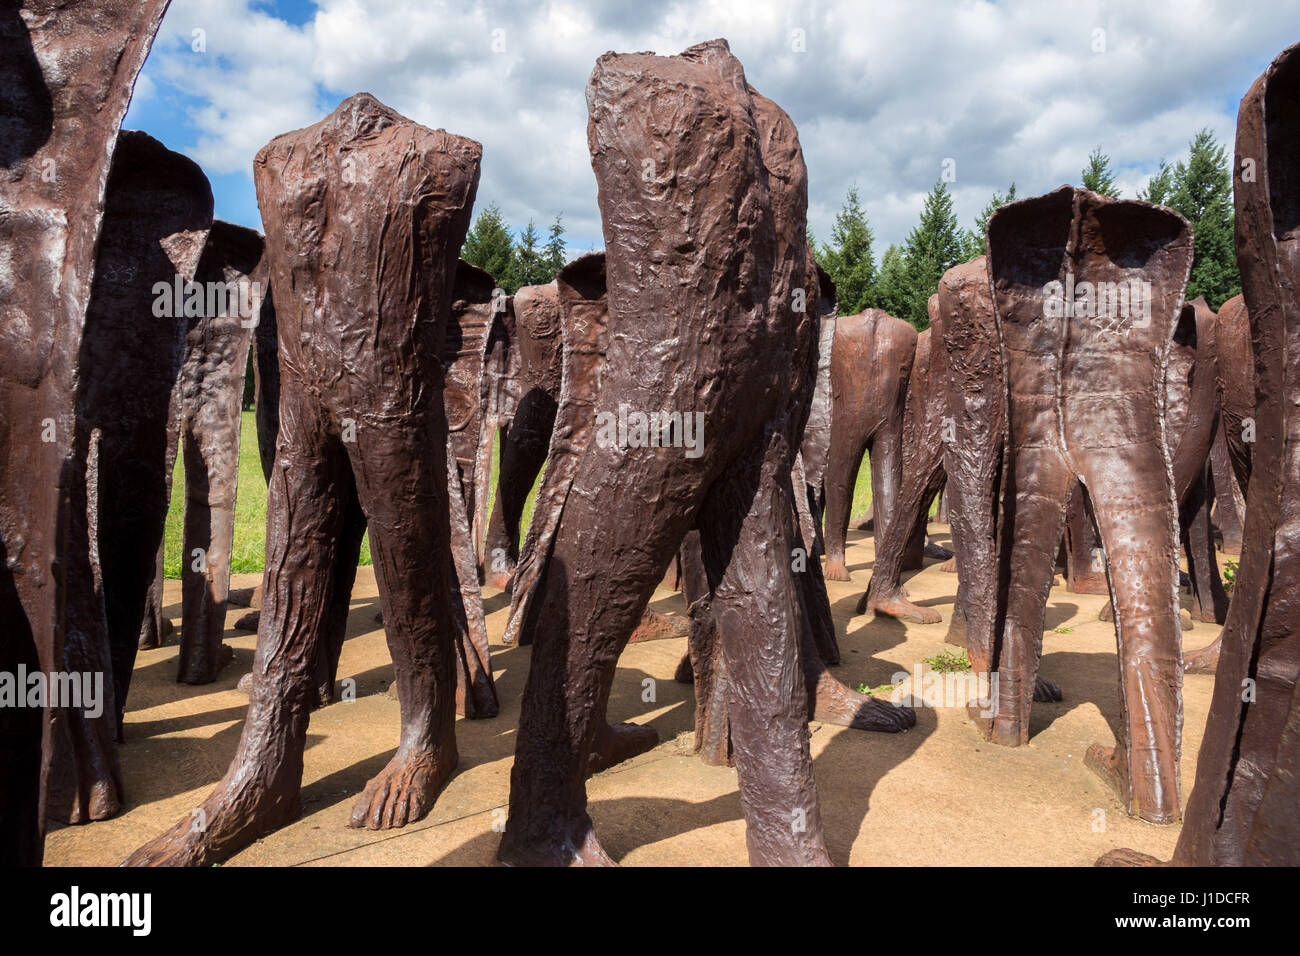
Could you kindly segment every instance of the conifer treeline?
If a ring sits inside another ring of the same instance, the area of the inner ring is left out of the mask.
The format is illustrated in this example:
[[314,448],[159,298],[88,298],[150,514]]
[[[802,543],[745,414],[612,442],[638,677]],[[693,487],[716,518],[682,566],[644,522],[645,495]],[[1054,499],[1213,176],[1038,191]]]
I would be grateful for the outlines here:
[[555,217],[544,243],[532,220],[515,237],[505,221],[497,204],[491,203],[480,212],[466,237],[461,253],[462,259],[485,270],[495,278],[502,289],[511,295],[522,286],[548,284],[566,263],[565,231],[561,214]]
[[[869,307],[880,308],[923,329],[929,326],[926,304],[946,269],[984,254],[986,222],[997,208],[1018,198],[1015,184],[991,197],[971,229],[960,229],[946,182],[937,182],[926,198],[919,221],[902,245],[890,244],[877,264],[872,253],[874,238],[857,186],[850,187],[833,227],[830,242],[818,244],[808,231],[819,261],[837,285],[840,315],[853,315]],[[1194,228],[1194,266],[1186,295],[1187,301],[1203,295],[1213,310],[1242,291],[1234,253],[1234,220],[1231,171],[1225,149],[1207,128],[1197,133],[1189,144],[1187,158],[1170,166],[1163,159],[1147,186],[1136,198],[1170,207],[1185,215]],[[1117,198],[1121,196],[1108,157],[1098,148],[1091,153],[1081,173],[1081,186]]]

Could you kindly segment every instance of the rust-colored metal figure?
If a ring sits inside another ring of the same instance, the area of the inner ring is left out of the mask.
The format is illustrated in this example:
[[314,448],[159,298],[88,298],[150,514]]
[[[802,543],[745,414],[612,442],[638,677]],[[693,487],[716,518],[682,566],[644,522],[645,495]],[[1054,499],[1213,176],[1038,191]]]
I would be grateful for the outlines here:
[[[1243,494],[1248,490],[1251,473],[1251,452],[1256,438],[1255,409],[1255,372],[1251,336],[1250,318],[1242,295],[1224,302],[1215,318],[1215,336],[1218,355],[1218,387],[1221,398],[1220,423],[1215,440],[1224,446],[1229,467],[1214,466],[1215,491],[1225,484]],[[1215,673],[1224,637],[1222,632],[1210,645],[1185,655],[1185,672],[1190,673]],[[1219,518],[1233,506],[1220,496],[1215,518]],[[1224,528],[1225,552],[1230,553],[1229,530]]]
[[1067,188],[1002,207],[989,221],[988,264],[1007,392],[1007,451],[1002,484],[1000,563],[1007,575],[998,585],[999,620],[993,633],[966,627],[973,671],[998,675],[996,716],[971,715],[993,742],[1013,746],[1025,743],[1041,647],[1044,613],[1072,480],[1082,480],[1098,520],[1116,609],[1121,685],[1121,722],[1113,751],[1093,744],[1086,761],[1116,785],[1127,811],[1151,823],[1172,823],[1178,819],[1182,665],[1177,596],[1178,533],[1174,474],[1163,426],[1165,368],[1191,262],[1190,226],[1179,214],[1143,203],[1110,200],[1089,191]]
[[447,490],[448,469],[441,352],[451,309],[458,251],[466,234],[478,179],[481,147],[472,141],[418,125],[360,93],[313,126],[278,137],[260,151],[253,165],[279,327],[281,425],[268,505],[267,570],[249,710],[238,751],[226,776],[200,808],[205,827],[194,827],[191,816],[133,854],[128,863],[201,865],[222,860],[300,813],[303,748],[314,692],[314,667],[330,606],[335,554],[347,502],[354,489],[367,517],[388,641],[396,669],[402,720],[401,744],[385,769],[368,783],[352,814],[352,826],[399,827],[426,814],[458,763],[455,736],[456,631],[449,597],[452,576]]
[[[929,304],[931,327],[921,332],[917,339],[913,364],[907,387],[903,426],[901,480],[897,495],[883,523],[880,509],[875,510],[876,534],[875,565],[868,586],[857,606],[857,614],[871,610],[878,614],[918,624],[939,623],[942,617],[936,609],[917,605],[908,599],[900,578],[906,564],[920,567],[920,550],[924,545],[929,506],[944,485],[944,447],[942,435],[947,415],[947,354],[942,348],[931,348],[941,334],[942,318],[938,310],[937,296],[932,296]],[[911,562],[907,561],[909,549],[913,552]]]
[[196,274],[212,221],[213,195],[199,166],[144,133],[125,131],[120,135],[107,182],[104,220],[81,346],[81,372],[77,398],[76,460],[85,466],[74,476],[72,525],[68,546],[71,566],[87,571],[68,580],[64,666],[70,673],[110,675],[112,704],[93,720],[82,716],[82,707],[62,710],[48,807],[50,816],[73,824],[108,818],[120,809],[123,798],[116,743],[122,739],[122,719],[147,597],[155,579],[156,557],[162,546],[175,452],[174,434],[169,427],[185,331],[184,302]]
[[868,309],[858,315],[837,318],[831,368],[831,436],[825,482],[826,513],[825,530],[826,563],[825,578],[836,581],[851,581],[845,562],[845,541],[855,485],[864,453],[871,453],[872,509],[875,530],[883,532],[887,515],[893,515],[902,474],[904,410],[918,337],[915,327],[878,309]]
[[[1300,44],[1283,51],[1248,91],[1239,108],[1234,169],[1254,168],[1254,178],[1235,177],[1236,250],[1254,341],[1254,446],[1252,450],[1243,553],[1224,636],[1212,701],[1184,822],[1172,861],[1181,865],[1300,865],[1300,703],[1295,692],[1300,675],[1300,573],[1295,566],[1299,542],[1300,444],[1297,440],[1296,401],[1300,394],[1300,295],[1300,193],[1295,176],[1300,157]],[[1121,849],[1102,858],[1102,863],[1156,863],[1152,858]]]
[[[719,39],[672,57],[606,54],[599,59],[588,86],[589,138],[607,244],[608,328],[566,321],[562,397],[547,471],[533,520],[548,526],[534,553],[545,563],[536,588],[517,611],[524,629],[537,629],[512,775],[510,814],[499,855],[511,863],[609,863],[586,814],[585,771],[604,713],[616,658],[689,529],[698,527],[728,670],[728,716],[752,863],[827,863],[808,744],[807,703],[798,645],[798,599],[789,559],[794,540],[790,472],[807,405],[791,420],[792,397],[809,383],[790,381],[794,355],[815,351],[816,331],[807,310],[794,311],[794,292],[806,276],[806,173],[794,127],[779,109],[748,89],[741,65]],[[641,429],[619,436],[609,422],[622,406],[646,417],[679,414],[681,442],[643,443]]]
[[261,310],[261,292],[253,277],[263,253],[263,239],[256,231],[217,221],[210,231],[196,277],[206,293],[204,314],[188,318],[173,426],[169,434],[169,450],[173,455],[179,433],[185,469],[185,505],[182,556],[182,626],[177,681],[193,684],[211,683],[231,653],[222,643],[232,557],[244,383],[253,330]]
[[[520,529],[526,500],[546,460],[555,423],[560,391],[561,367],[560,305],[555,282],[546,285],[522,287],[497,310],[498,320],[492,330],[486,358],[487,374],[484,383],[485,410],[479,469],[480,492],[478,500],[475,541],[482,544],[478,560],[484,569],[486,582],[503,590],[510,586],[519,560]],[[490,458],[490,442],[495,432],[499,439],[498,482],[494,505],[484,533],[476,532],[483,527]]]
[[947,641],[965,646],[969,638],[977,647],[991,647],[996,629],[996,611],[999,602],[998,535],[1004,461],[1006,390],[985,256],[949,269],[941,278],[937,294],[938,340],[931,347],[943,350],[948,373],[944,381],[949,428],[942,439],[958,585]]
[[1180,536],[1187,563],[1193,604],[1192,619],[1213,624],[1224,622],[1229,602],[1219,572],[1211,518],[1213,491],[1211,468],[1214,435],[1218,428],[1220,405],[1214,313],[1201,297],[1184,306],[1175,330],[1166,375],[1166,427],[1169,438],[1176,492],[1180,509]]
[[[67,581],[90,569],[70,566],[63,535],[71,525],[73,478],[86,464],[74,458],[75,409],[81,347],[112,155],[131,92],[167,5],[166,1],[80,0],[23,0],[0,9],[0,192],[0,255],[13,282],[0,282],[0,306],[5,318],[0,334],[0,672],[65,671],[63,653],[69,626],[64,616]],[[38,864],[42,860],[46,790],[55,726],[44,707],[4,707],[0,709],[0,864]]]
[[[896,732],[915,726],[915,713],[908,708],[855,692],[834,677],[826,666],[840,661],[829,600],[815,545],[816,531],[814,483],[806,474],[802,450],[791,472],[796,542],[792,567],[796,572],[800,607],[800,648],[807,691],[810,719],[860,730]],[[727,665],[718,640],[719,632],[699,532],[691,531],[681,547],[682,589],[690,613],[690,643],[676,673],[677,680],[695,684],[696,708],[694,748],[706,763],[725,766],[733,763],[727,711]],[[819,268],[808,276],[807,287],[819,293],[815,314],[822,316],[822,330],[814,367],[794,367],[790,374],[809,378],[813,386],[801,449],[825,449],[829,431],[829,368],[827,316],[834,322],[834,286]],[[807,502],[799,497],[799,489],[807,489]],[[825,413],[814,417],[820,401]],[[807,262],[813,263],[811,247],[807,248]]]

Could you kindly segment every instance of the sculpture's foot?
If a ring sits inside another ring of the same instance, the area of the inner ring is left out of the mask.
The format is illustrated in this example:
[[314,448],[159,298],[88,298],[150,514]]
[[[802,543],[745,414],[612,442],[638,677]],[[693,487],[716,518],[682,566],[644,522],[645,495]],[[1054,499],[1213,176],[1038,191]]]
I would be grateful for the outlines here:
[[957,561],[954,554],[954,556],[945,561],[937,567],[937,570],[943,573],[958,573]]
[[373,616],[373,622],[379,626],[383,626],[384,620],[383,614],[382,610],[377,610]]
[[1060,686],[1041,675],[1036,675],[1033,697],[1034,702],[1061,702],[1063,698],[1063,693]]
[[458,758],[454,740],[433,752],[427,751],[403,752],[400,748],[381,773],[368,782],[361,796],[354,806],[348,826],[373,830],[397,828],[424,818],[457,768]]
[[587,821],[585,836],[580,840],[565,840],[557,845],[533,847],[514,846],[507,837],[503,841],[497,855],[498,861],[507,866],[553,867],[576,866],[617,866],[616,862],[606,854]]
[[[1099,743],[1093,743],[1087,749],[1084,759],[1085,766],[1099,777],[1116,795],[1122,806],[1129,806],[1129,782],[1126,777],[1125,767],[1117,748],[1105,746]],[[1177,822],[1178,816],[1176,809],[1173,814],[1154,808],[1140,807],[1136,816],[1146,822],[1158,825],[1168,825]]]
[[1119,848],[1108,852],[1099,858],[1093,865],[1099,867],[1139,867],[1164,866],[1164,862],[1153,856],[1127,848]]
[[297,820],[301,813],[300,781],[279,779],[268,782],[263,777],[253,776],[215,792],[190,814],[184,817],[166,832],[137,849],[120,865],[127,866],[207,866],[224,862],[257,839]]
[[158,648],[162,646],[166,638],[174,633],[175,627],[171,619],[163,616],[160,620],[160,631],[154,632],[152,628],[143,630],[137,644],[138,649],[145,650]]
[[850,529],[858,531],[873,531],[874,525],[874,510],[869,510],[866,514],[850,521]]
[[214,666],[199,673],[177,674],[177,682],[193,685],[201,685],[214,682],[222,669],[234,659],[234,650],[223,642],[218,644]]
[[1191,674],[1212,674],[1216,673],[1219,660],[1223,637],[1222,631],[1219,636],[1209,645],[1199,650],[1186,654],[1184,661],[1184,672]]
[[1098,572],[1085,572],[1076,575],[1071,583],[1069,590],[1073,593],[1085,594],[1106,595],[1110,594],[1108,578],[1103,570]]
[[828,556],[823,571],[823,575],[826,580],[848,582],[852,580],[843,557],[834,557]]
[[251,587],[244,588],[234,588],[229,590],[226,601],[228,606],[242,607],[247,608],[254,607],[254,598],[256,589]]
[[259,629],[260,621],[260,610],[251,610],[240,616],[234,623],[234,629],[241,631],[255,632]]
[[236,690],[241,693],[247,695],[251,694],[253,683],[253,673],[249,672],[240,677],[236,686]]
[[[109,734],[112,720],[102,727],[91,727],[91,739],[85,742],[95,752],[76,765],[71,754],[60,754],[52,771],[47,800],[47,818],[74,826],[112,818],[120,812],[124,804],[122,785],[109,767],[116,765],[116,759],[107,749],[110,745],[108,741],[97,739],[100,733]],[[83,772],[88,779],[80,779]]]
[[652,726],[629,723],[621,723],[612,725],[605,725],[598,733],[589,756],[587,770],[589,776],[653,749],[660,741],[658,732]]
[[1114,614],[1113,603],[1109,601],[1100,609],[1098,616],[1098,620],[1106,622],[1113,622],[1114,618]]
[[955,558],[954,552],[950,549],[935,542],[927,538],[923,550],[923,556],[928,559],[943,561],[948,561]]
[[913,709],[882,698],[876,698],[855,692],[825,671],[819,677],[812,708],[811,719],[838,726],[867,731],[894,733],[905,731],[916,725],[916,715]]
[[917,605],[900,596],[869,598],[865,594],[859,603],[859,614],[871,609],[877,616],[884,616],[910,623],[921,624],[934,624],[942,622],[942,616],[937,610]]
[[647,608],[627,643],[637,643],[670,638],[689,638],[689,620],[682,617],[671,617]]
[[694,684],[693,664],[692,666],[689,650],[683,654],[676,669],[674,676],[674,680],[679,683],[688,684]]

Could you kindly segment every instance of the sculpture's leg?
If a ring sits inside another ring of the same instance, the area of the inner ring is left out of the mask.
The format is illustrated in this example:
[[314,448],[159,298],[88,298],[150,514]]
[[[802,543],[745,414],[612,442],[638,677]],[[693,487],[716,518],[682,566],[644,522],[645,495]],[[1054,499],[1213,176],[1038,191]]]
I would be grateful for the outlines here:
[[1011,525],[1005,532],[1010,546],[1005,621],[1001,646],[995,646],[989,669],[997,675],[997,702],[995,715],[971,712],[972,719],[994,743],[1014,747],[1028,742],[1030,707],[1033,700],[1040,657],[1046,605],[1054,572],[1054,561],[1063,531],[1065,508],[1073,476],[1061,454],[1050,447],[1028,445],[1016,448],[1012,458],[1011,475],[1006,494],[1015,498],[1014,507],[1003,511]]
[[914,557],[919,566],[921,548],[924,544],[929,505],[943,484],[942,445],[937,443],[937,448],[913,450],[915,472],[905,476],[897,496],[896,506],[882,533],[877,533],[876,560],[868,587],[857,607],[858,614],[870,609],[881,615],[919,624],[939,623],[942,619],[941,614],[932,608],[921,607],[908,600],[902,587],[901,578],[910,542],[918,553]]
[[[198,407],[189,409],[182,433],[186,479],[182,569],[183,619],[177,681],[197,685],[214,681],[218,671],[231,657],[231,651],[222,644],[232,555],[240,441],[243,364],[247,357],[248,333],[231,338],[242,339],[242,348],[230,341],[231,361],[238,362],[238,374],[226,369],[224,389],[205,382],[198,396]],[[216,376],[223,370],[209,368],[218,358],[214,355],[204,370]]]
[[1210,508],[1214,499],[1208,482],[1209,468],[1208,463],[1202,475],[1194,482],[1180,508],[1180,533],[1188,564],[1188,572],[1193,600],[1193,618],[1202,622],[1224,624],[1229,600],[1220,578],[1210,516]]
[[680,550],[682,570],[683,594],[689,606],[691,633],[687,660],[695,694],[695,725],[694,750],[707,765],[733,766],[727,703],[728,679],[725,659],[720,652],[716,621],[713,611],[713,595],[705,568],[699,531],[692,530],[686,537]]
[[1211,472],[1215,506],[1213,515],[1214,521],[1222,535],[1224,554],[1240,555],[1242,542],[1243,517],[1226,437],[1222,420],[1217,428],[1211,450]]
[[[826,552],[825,579],[835,581],[851,581],[845,562],[845,543],[855,487],[870,436],[860,434],[861,422],[845,421],[846,415],[832,416],[832,432],[824,481],[826,502],[824,535]],[[890,471],[884,464],[886,455],[893,454],[891,461],[897,462],[897,436],[893,436],[893,446],[887,451],[878,437],[872,450],[871,467],[873,494],[879,496],[881,487],[891,479],[881,472]]]
[[445,432],[433,412],[420,411],[403,418],[358,415],[355,443],[347,444],[362,508],[366,514],[387,640],[394,665],[401,713],[401,735],[398,749],[385,768],[369,782],[354,807],[349,826],[375,829],[399,827],[425,816],[457,766],[458,758],[455,739],[456,631],[450,608],[452,582]]
[[283,417],[269,490],[264,597],[247,714],[237,754],[222,781],[195,811],[129,856],[127,865],[208,865],[226,860],[254,840],[296,819],[300,812],[303,757],[309,714],[316,701],[314,682],[318,646],[332,608],[335,562],[346,500],[355,492],[346,454],[337,437],[328,434],[324,412],[307,399],[305,390],[285,376],[282,405],[292,412]]
[[1109,594],[1109,586],[1106,576],[1106,564],[1094,522],[1094,517],[1087,505],[1087,499],[1081,484],[1077,481],[1072,484],[1066,515],[1065,538],[1067,590],[1073,593],[1092,594]]
[[346,497],[338,543],[335,552],[330,610],[325,620],[325,629],[319,642],[315,671],[315,706],[326,706],[334,700],[338,665],[345,638],[352,593],[362,544],[366,532],[367,524],[354,487],[350,487]]
[[161,541],[154,560],[154,576],[146,595],[142,617],[140,633],[137,643],[138,649],[154,649],[162,646],[164,638],[174,630],[169,619],[165,621],[162,615],[162,596],[164,577],[164,546]]
[[[96,709],[88,699],[73,707],[70,702],[51,701],[51,708],[57,705],[56,746],[50,774],[46,811],[48,818],[75,824],[110,818],[120,810],[125,796],[116,742],[119,732],[114,674],[102,599],[103,575],[92,550],[83,547],[69,549],[69,575],[89,585],[71,590],[66,605],[66,638],[64,646],[64,672],[75,675],[88,674],[99,680]],[[71,540],[93,541],[98,533],[93,521],[105,511],[97,499],[104,467],[98,431],[91,435],[79,434],[74,446],[75,454],[86,462],[85,479],[74,481],[71,498]],[[136,591],[137,600],[145,593],[143,586]],[[134,652],[134,642],[128,641],[129,649]]]
[[712,490],[701,512],[703,558],[711,580],[716,581],[713,600],[723,658],[729,675],[728,718],[742,806],[745,813],[750,864],[761,865],[828,865],[809,749],[807,692],[798,643],[801,625],[795,584],[788,560],[793,536],[789,473],[791,453],[783,436],[773,431],[763,437],[761,470],[748,461],[731,471],[731,477]]
[[[669,450],[647,449],[645,454],[625,457],[592,446],[583,459],[566,499],[563,517],[533,605],[538,623],[523,700],[511,782],[509,819],[498,854],[501,861],[519,865],[610,864],[595,835],[586,808],[586,780],[590,755],[606,725],[605,709],[617,660],[687,531],[693,515],[690,485],[704,480],[693,468],[682,478]],[[647,505],[637,521],[610,522],[605,500],[641,500],[645,488],[661,489],[673,506],[661,510]],[[588,535],[590,528],[601,528],[601,535]]]
[[485,582],[503,590],[509,585],[519,558],[520,532],[524,508],[529,494],[546,461],[550,434],[554,424],[556,408],[552,401],[534,398],[521,403],[518,414],[508,429],[500,429],[500,450],[497,492],[486,535],[485,552]]
[[1181,692],[1183,668],[1176,585],[1177,541],[1167,502],[1134,498],[1133,489],[1142,487],[1141,478],[1167,468],[1158,446],[1130,444],[1117,449],[1091,448],[1083,466],[1083,478],[1092,501],[1108,563],[1108,571],[1115,609],[1119,661],[1121,716],[1117,745],[1112,752],[1095,744],[1088,751],[1088,763],[1115,783],[1128,812],[1152,824],[1175,823],[1180,815],[1178,770],[1182,720]]

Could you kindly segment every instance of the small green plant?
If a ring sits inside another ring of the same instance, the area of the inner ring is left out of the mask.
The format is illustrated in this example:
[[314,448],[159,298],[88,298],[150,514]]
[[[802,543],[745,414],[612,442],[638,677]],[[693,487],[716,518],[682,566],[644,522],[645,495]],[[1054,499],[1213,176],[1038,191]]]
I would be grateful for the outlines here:
[[1235,577],[1239,567],[1239,562],[1231,560],[1226,561],[1222,572],[1222,576],[1225,592],[1231,595],[1235,581]]
[[887,696],[895,689],[895,685],[889,684],[883,684],[876,687],[872,687],[863,682],[856,684],[855,692],[869,696]]
[[944,649],[933,657],[923,660],[932,670],[944,673],[966,672],[971,670],[971,663],[964,648],[959,653]]
[[1072,626],[1065,625],[1061,625],[1053,629],[1053,633],[1064,634],[1072,633],[1074,629]]

